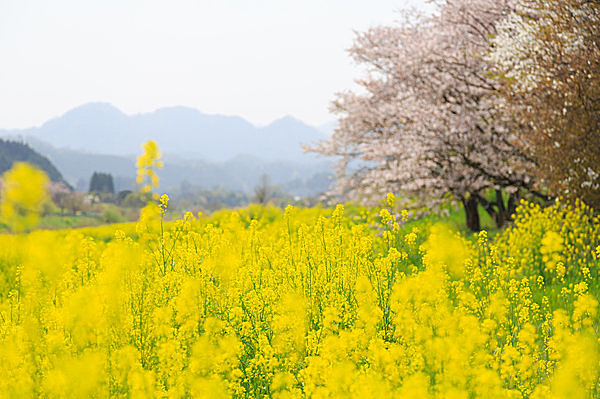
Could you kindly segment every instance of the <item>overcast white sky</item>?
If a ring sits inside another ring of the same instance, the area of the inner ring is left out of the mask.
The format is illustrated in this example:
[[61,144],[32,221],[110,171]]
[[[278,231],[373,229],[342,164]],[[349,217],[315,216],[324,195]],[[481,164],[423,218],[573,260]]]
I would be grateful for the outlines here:
[[361,69],[355,66],[345,50],[352,44],[354,30],[364,30],[373,25],[395,23],[397,9],[412,6],[424,9],[424,0],[324,0],[95,0],[0,0],[0,128],[22,128],[38,125],[83,103],[95,101],[109,102],[128,114],[151,111],[164,106],[182,105],[196,108],[203,112],[242,116],[254,124],[266,124],[288,113],[316,126],[335,119],[327,110],[335,92],[352,87],[354,79],[361,76]]

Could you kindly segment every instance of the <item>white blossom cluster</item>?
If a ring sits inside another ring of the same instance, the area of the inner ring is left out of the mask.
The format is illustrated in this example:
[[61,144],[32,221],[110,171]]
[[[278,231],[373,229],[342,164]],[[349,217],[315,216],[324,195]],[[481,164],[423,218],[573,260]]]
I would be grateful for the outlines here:
[[[529,187],[533,182],[528,173],[531,160],[518,145],[510,113],[505,111],[504,100],[496,94],[498,82],[490,73],[486,59],[497,22],[513,11],[511,1],[475,0],[449,0],[441,3],[438,13],[428,18],[407,18],[405,23],[395,27],[376,27],[358,35],[350,52],[356,61],[369,66],[369,75],[358,81],[362,88],[362,93],[349,92],[339,93],[331,108],[339,115],[339,127],[329,140],[309,149],[327,156],[338,156],[337,183],[333,193],[364,201],[381,197],[382,192],[393,191],[419,195],[429,205],[436,205],[449,194],[460,200],[482,193],[489,188],[505,189],[513,194],[519,187]],[[353,168],[355,159],[363,161]]]

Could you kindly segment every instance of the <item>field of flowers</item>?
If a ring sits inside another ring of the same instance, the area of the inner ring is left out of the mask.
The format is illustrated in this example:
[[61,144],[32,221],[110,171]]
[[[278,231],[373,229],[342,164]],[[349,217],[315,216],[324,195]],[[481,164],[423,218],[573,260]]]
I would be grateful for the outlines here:
[[443,225],[412,224],[406,213],[395,209],[392,195],[385,206],[375,211],[360,208],[310,209],[254,207],[197,218],[189,213],[179,221],[164,222],[168,199],[145,208],[138,223],[65,231],[38,231],[17,235],[0,235],[0,397],[267,397],[539,398],[600,398],[600,356],[598,307],[600,252],[600,219],[582,204],[559,204],[545,209],[523,202],[518,210],[514,225],[490,241],[485,231],[466,239]]

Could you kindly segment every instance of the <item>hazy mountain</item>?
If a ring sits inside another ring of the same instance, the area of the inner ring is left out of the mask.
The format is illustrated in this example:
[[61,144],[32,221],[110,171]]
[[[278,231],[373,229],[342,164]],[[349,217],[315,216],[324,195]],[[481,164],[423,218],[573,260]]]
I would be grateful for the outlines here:
[[89,184],[89,180],[94,172],[102,172],[112,174],[115,179],[115,190],[130,189],[133,187],[135,180],[135,156],[125,156],[97,154],[69,149],[55,147],[34,137],[21,137],[22,140],[26,141],[30,146],[40,153],[48,157],[61,172],[66,180],[77,189],[87,191]]
[[139,154],[142,143],[150,139],[156,140],[163,153],[214,161],[224,161],[241,154],[249,154],[264,160],[289,160],[301,162],[312,162],[316,159],[314,155],[305,155],[300,144],[314,142],[327,137],[318,129],[289,116],[275,121],[268,126],[256,127],[240,117],[204,114],[195,109],[184,107],[161,108],[153,112],[134,115],[126,115],[112,105],[105,103],[89,103],[76,108],[37,127],[25,129],[0,130],[0,136],[12,136],[35,137],[57,148],[66,148],[100,154],[123,155]]
[[[286,161],[266,161],[250,155],[239,155],[226,161],[212,162],[167,154],[163,159],[165,166],[158,172],[160,179],[160,189],[169,192],[183,191],[181,188],[187,185],[209,188],[220,186],[251,193],[263,173],[268,174],[272,183],[283,186],[287,192],[293,195],[306,196],[316,195],[326,190],[330,181],[330,167],[327,161],[302,162]],[[65,179],[79,190],[88,190],[89,180],[94,172],[110,173],[114,178],[115,190],[133,189],[135,184],[135,155],[107,155],[55,147],[36,138],[24,137],[30,146],[50,159],[62,173]]]
[[187,185],[209,188],[220,186],[251,193],[261,174],[268,174],[272,183],[280,185],[293,195],[314,195],[327,189],[330,174],[329,161],[304,153],[300,143],[311,143],[328,137],[317,129],[289,116],[277,120],[267,126],[257,127],[237,116],[208,115],[187,107],[162,108],[153,112],[127,116],[112,105],[105,103],[90,103],[76,108],[37,127],[26,129],[0,130],[0,136],[18,138],[27,142],[36,150],[50,159],[69,183],[81,190],[87,190],[90,178],[95,171],[113,174],[116,190],[133,189],[135,182],[135,156],[141,152],[141,144],[150,139],[156,140],[164,155],[165,167],[159,172],[162,190],[174,189]]
[[338,121],[331,121],[326,123],[325,123],[316,127],[320,132],[325,134],[327,136],[331,136],[338,125]]
[[34,165],[46,172],[51,181],[58,182],[64,181],[61,174],[57,169],[49,160],[49,159],[37,152],[28,145],[24,143],[15,141],[7,141],[0,139],[0,175],[11,168],[15,162],[26,162]]

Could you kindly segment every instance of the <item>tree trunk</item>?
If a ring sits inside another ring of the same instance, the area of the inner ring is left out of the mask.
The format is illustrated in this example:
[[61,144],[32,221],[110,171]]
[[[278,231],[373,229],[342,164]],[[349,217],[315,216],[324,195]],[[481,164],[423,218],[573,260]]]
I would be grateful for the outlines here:
[[478,202],[476,196],[471,195],[467,199],[463,199],[462,202],[464,207],[466,218],[466,222],[467,226],[471,231],[476,232],[480,231],[480,222],[478,210]]
[[494,191],[496,191],[496,205],[497,209],[495,215],[495,222],[498,229],[502,228],[504,224],[508,219],[508,217],[504,203],[502,194],[502,190],[498,189]]
[[507,208],[508,208],[507,216],[507,220],[509,220],[516,211],[516,209],[518,205],[518,192],[509,195]]
[[475,196],[477,201],[490,216],[495,222],[498,226],[498,221],[499,213],[496,208],[499,206],[495,203],[497,202],[492,202],[488,201],[486,197],[481,195],[477,195]]

